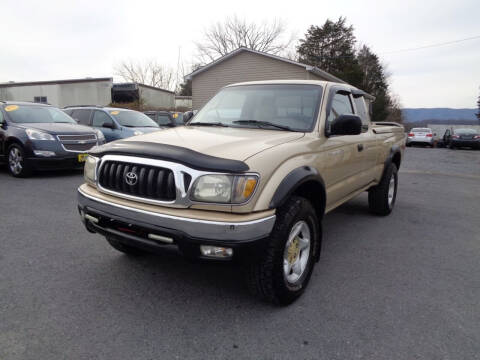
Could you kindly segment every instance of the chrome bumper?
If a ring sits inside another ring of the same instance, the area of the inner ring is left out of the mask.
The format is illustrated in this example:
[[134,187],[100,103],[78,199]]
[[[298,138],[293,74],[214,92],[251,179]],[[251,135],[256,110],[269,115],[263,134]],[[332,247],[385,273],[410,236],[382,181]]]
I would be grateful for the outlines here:
[[120,217],[133,224],[137,221],[172,230],[179,231],[192,238],[240,242],[261,239],[266,237],[271,233],[277,216],[273,215],[267,217],[251,221],[241,222],[227,222],[204,220],[167,215],[134,208],[105,201],[91,196],[78,189],[78,203],[80,208],[88,213],[88,209],[93,212],[98,211]]

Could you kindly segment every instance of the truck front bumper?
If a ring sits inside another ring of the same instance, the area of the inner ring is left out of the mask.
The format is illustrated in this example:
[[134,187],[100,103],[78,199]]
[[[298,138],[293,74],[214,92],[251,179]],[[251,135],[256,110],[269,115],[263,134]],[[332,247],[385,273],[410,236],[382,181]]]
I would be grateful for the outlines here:
[[153,250],[169,244],[176,245],[183,252],[195,257],[202,257],[200,250],[200,245],[208,245],[232,248],[235,257],[251,254],[254,247],[263,246],[264,240],[270,235],[277,217],[273,214],[259,219],[248,221],[230,222],[194,219],[158,213],[109,202],[92,196],[78,188],[78,207],[82,221],[89,231],[98,233],[107,237],[112,237],[128,245]]

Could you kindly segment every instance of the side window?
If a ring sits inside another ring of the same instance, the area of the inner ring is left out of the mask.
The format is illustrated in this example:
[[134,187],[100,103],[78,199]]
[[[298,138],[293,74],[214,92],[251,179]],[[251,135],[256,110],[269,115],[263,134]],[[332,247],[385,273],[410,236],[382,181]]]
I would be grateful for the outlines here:
[[4,118],[2,110],[0,110],[0,124],[3,124],[4,122]]
[[92,126],[97,127],[103,127],[101,126],[105,123],[113,123],[112,119],[104,112],[102,111],[95,110],[94,113],[92,121]]
[[34,96],[34,102],[37,103],[45,103],[46,105],[47,101],[47,97],[43,96]]
[[370,119],[366,102],[362,96],[354,98],[355,106],[357,115],[361,118],[362,122],[362,132],[364,132],[368,131],[369,126],[370,122]]
[[91,110],[85,109],[74,109],[71,115],[72,119],[73,118],[80,124],[84,125],[88,125],[90,124],[90,120]]
[[330,127],[332,122],[341,115],[350,114],[354,114],[352,104],[349,95],[340,93],[336,93],[333,98],[330,112],[327,118],[326,128],[328,133],[330,131]]
[[159,114],[158,117],[157,121],[158,125],[163,126],[167,126],[171,124],[170,116],[166,115]]

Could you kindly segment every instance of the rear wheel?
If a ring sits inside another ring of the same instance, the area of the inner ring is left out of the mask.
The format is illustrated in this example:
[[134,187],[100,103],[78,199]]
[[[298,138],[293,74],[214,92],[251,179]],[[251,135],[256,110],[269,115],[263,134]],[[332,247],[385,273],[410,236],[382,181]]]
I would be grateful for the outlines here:
[[372,213],[384,216],[390,214],[395,204],[398,184],[398,171],[395,164],[391,163],[388,167],[383,177],[378,185],[370,189],[368,194],[369,208]]
[[128,255],[137,256],[142,255],[147,253],[147,252],[141,249],[127,245],[121,242],[114,238],[110,237],[106,237],[107,242],[115,249]]
[[30,167],[27,163],[25,157],[24,151],[20,145],[16,144],[12,144],[8,149],[8,168],[11,175],[15,177],[26,177],[31,175],[32,171]]
[[307,286],[315,264],[315,256],[319,250],[321,239],[321,229],[315,210],[309,201],[302,197],[292,196],[277,212],[277,219],[266,250],[260,259],[249,265],[247,273],[247,280],[250,291],[255,295],[269,302],[284,305],[290,304],[304,292]]

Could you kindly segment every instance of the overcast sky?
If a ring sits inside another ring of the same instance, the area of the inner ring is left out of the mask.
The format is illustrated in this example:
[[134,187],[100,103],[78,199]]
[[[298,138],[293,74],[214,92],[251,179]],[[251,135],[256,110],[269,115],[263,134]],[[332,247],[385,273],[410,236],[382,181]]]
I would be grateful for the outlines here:
[[480,39],[415,51],[399,52],[394,51],[434,44],[480,35],[480,28],[478,0],[443,1],[439,0],[365,1],[260,1],[256,0],[228,1],[158,1],[84,0],[80,2],[73,1],[3,0],[1,5],[3,35],[0,55],[0,81],[26,81],[113,76],[113,68],[122,60],[142,60],[153,59],[175,68],[179,57],[188,64],[195,61],[195,41],[201,40],[202,30],[212,23],[234,15],[257,22],[278,18],[286,22],[290,31],[302,37],[309,25],[322,25],[327,18],[334,19],[344,15],[354,27],[357,40],[368,45],[381,57],[390,72],[392,89],[399,97],[404,107],[475,107],[480,85]]

